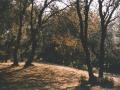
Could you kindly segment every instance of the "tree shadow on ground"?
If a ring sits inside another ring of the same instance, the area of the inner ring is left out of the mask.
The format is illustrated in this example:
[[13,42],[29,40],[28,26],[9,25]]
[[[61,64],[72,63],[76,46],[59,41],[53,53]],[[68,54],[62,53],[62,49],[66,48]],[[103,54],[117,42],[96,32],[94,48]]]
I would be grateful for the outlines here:
[[[86,82],[83,83],[84,79],[85,78],[81,79],[81,77],[80,79],[81,73],[80,76],[74,72],[69,69],[71,68],[66,69],[66,70],[62,67],[55,67],[54,65],[40,64],[39,65],[37,64],[28,68],[23,68],[23,64],[21,64],[21,65],[17,67],[13,67],[6,65],[7,66],[1,65],[0,68],[0,90],[107,90],[105,89],[93,89],[94,87],[96,88],[96,84],[92,85]],[[82,80],[79,86],[75,87],[79,83],[79,79]],[[118,89],[106,89],[109,90],[120,90],[120,88]],[[98,87],[97,88],[102,88],[102,86]],[[107,84],[102,83],[105,85]],[[112,86],[109,84],[108,84],[108,85]]]
[[75,87],[75,89],[73,90],[120,90],[120,87],[114,87],[112,83],[110,82],[102,81],[104,82],[99,83],[97,82],[93,84],[91,84],[87,81],[82,83],[81,81],[81,84],[79,86]]
[[19,68],[15,70],[13,69],[18,67],[20,66],[13,66],[9,65],[11,66],[5,67],[0,69],[0,75],[1,73],[3,74],[7,73],[5,74],[10,73],[8,74],[21,71],[25,68],[23,67]]
[[[14,67],[10,66],[6,66],[0,69],[0,90],[52,90],[50,89],[56,90],[60,90],[59,86],[60,88],[60,86],[58,82],[56,82],[55,77],[53,77],[54,72],[50,71],[52,72],[47,71],[49,70],[46,70],[50,68],[45,68],[45,71],[44,69],[40,71],[42,73],[35,73],[38,71],[34,71],[36,67],[34,66],[28,68],[24,68],[23,66]],[[35,72],[32,72],[33,71]]]

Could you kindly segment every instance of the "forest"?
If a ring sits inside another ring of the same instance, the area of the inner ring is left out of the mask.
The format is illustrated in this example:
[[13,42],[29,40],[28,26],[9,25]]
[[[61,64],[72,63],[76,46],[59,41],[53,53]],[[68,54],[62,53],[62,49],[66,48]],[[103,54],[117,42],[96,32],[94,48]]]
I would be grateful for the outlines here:
[[0,62],[0,90],[120,90],[120,0],[0,0]]

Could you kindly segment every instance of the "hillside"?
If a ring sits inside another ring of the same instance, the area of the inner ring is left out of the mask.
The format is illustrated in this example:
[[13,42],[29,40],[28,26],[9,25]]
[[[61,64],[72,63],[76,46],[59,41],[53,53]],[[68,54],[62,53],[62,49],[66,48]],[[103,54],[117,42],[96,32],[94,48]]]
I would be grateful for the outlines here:
[[[83,89],[79,87],[76,87],[80,85],[80,83],[79,82],[81,78],[88,79],[88,73],[85,71],[72,68],[68,67],[53,65],[46,64],[42,64],[34,63],[34,66],[33,66],[29,68],[23,68],[23,64],[25,63],[21,63],[20,66],[16,67],[10,67],[11,63],[3,63],[1,64],[0,65],[0,90],[96,90],[96,88],[99,88],[99,90],[106,90],[101,87],[97,86],[91,87],[91,89],[87,87],[84,87],[87,89]],[[112,90],[114,89],[109,89]],[[118,82],[117,80],[116,82]],[[116,88],[115,90],[117,90]]]

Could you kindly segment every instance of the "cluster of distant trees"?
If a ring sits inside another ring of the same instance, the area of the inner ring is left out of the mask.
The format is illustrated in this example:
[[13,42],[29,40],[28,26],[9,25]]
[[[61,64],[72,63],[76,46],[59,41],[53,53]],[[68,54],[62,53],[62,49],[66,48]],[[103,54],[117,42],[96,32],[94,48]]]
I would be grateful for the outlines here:
[[[118,54],[120,50],[116,50],[113,44],[113,35],[112,30],[110,27],[111,25],[116,27],[119,32],[120,28],[120,20],[119,22],[120,15],[115,13],[120,13],[119,7],[120,5],[120,0],[96,0],[81,0],[71,0],[67,1],[63,0],[44,0],[39,2],[39,4],[34,0],[0,0],[0,36],[0,59],[4,59],[3,56],[7,57],[5,60],[9,58],[13,61],[13,65],[15,66],[19,65],[19,61],[25,61],[25,67],[31,66],[33,61],[33,60],[50,62],[59,64],[73,66],[78,68],[83,64],[87,65],[88,69],[89,75],[90,80],[94,80],[93,67],[99,68],[99,77],[102,78],[106,67],[116,66],[116,64],[120,65],[120,58]],[[115,25],[113,25],[117,23],[118,27]],[[61,7],[60,4],[64,4]]]

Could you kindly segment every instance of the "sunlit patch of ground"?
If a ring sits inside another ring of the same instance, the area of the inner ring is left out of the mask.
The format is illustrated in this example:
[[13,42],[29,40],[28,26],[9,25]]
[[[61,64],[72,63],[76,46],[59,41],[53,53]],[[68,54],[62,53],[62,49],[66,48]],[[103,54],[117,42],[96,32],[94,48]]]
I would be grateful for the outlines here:
[[[24,63],[20,63],[20,66],[16,67],[11,67],[11,63],[3,63],[1,64],[0,65],[0,90],[103,90],[105,90],[100,87],[96,86],[95,86],[88,89],[83,89],[77,88],[75,89],[75,87],[80,85],[80,83],[79,82],[81,78],[88,79],[88,73],[85,71],[71,68],[67,67],[59,66],[55,65],[43,64],[34,63],[34,66],[27,68],[23,68]],[[115,78],[116,81],[119,82],[118,79]],[[119,84],[118,82],[117,84]],[[99,89],[96,89],[97,88]]]
[[17,67],[10,67],[11,63],[6,63],[8,64],[2,63],[4,64],[0,64],[0,79],[3,81],[0,81],[1,85],[2,84],[0,88],[4,89],[9,88],[13,90],[16,90],[20,88],[20,90],[21,90],[21,87],[24,90],[26,88],[33,90],[60,90],[69,88],[77,86],[79,83],[80,76],[81,76],[85,75],[87,78],[87,72],[74,69],[66,67],[58,66],[55,65],[41,64],[34,63],[35,66],[33,66],[29,68],[24,69],[23,67],[23,63],[19,64],[21,65]]

